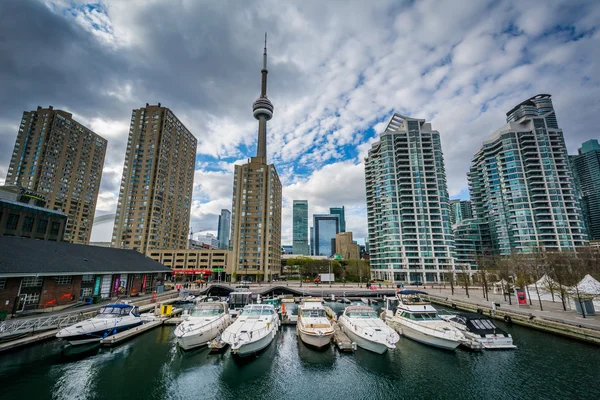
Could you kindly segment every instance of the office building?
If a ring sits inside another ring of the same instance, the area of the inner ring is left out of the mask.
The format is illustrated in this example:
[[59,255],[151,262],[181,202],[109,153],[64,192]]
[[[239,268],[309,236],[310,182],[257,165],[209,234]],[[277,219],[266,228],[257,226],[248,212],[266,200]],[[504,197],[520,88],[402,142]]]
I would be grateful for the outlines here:
[[314,240],[314,227],[310,227],[309,229],[310,233],[310,255],[315,255],[314,251],[315,247]]
[[187,245],[197,141],[171,110],[158,104],[133,110],[132,115],[114,227],[112,238],[112,247],[134,249],[145,254],[152,249],[186,249]]
[[33,111],[23,113],[6,179],[6,185],[16,185],[45,195],[46,208],[68,214],[68,218],[64,231],[64,241],[82,244],[89,243],[107,145],[107,141],[72,118],[72,114],[49,106],[48,108],[39,107]]
[[248,279],[259,280],[269,280],[273,277],[279,275],[281,268],[281,226],[282,186],[274,164],[267,164],[267,145],[266,136],[267,123],[273,116],[273,106],[267,95],[267,58],[266,39],[263,60],[261,95],[253,104],[253,115],[259,121],[258,134],[257,156],[251,158],[248,163],[235,166],[233,191],[231,243],[233,261],[237,274],[245,274]]
[[574,176],[576,186],[580,200],[585,223],[590,240],[600,240],[600,145],[597,140],[590,140],[583,143],[581,148],[578,151],[578,155],[569,156],[571,166]]
[[309,255],[308,232],[308,200],[293,200],[293,254],[305,255]]
[[360,248],[358,244],[353,240],[353,236],[352,232],[341,232],[336,235],[336,249],[335,253],[341,255],[343,259],[349,260],[353,260],[360,259]]
[[226,209],[222,209],[218,221],[218,234],[217,238],[219,242],[219,249],[229,249],[229,243],[231,223],[231,212]]
[[466,219],[469,219],[473,217],[472,210],[471,202],[467,200],[450,200],[450,214],[449,214],[451,226],[461,222]]
[[339,215],[327,214],[314,214],[313,217],[314,239],[314,254],[312,255],[330,257],[335,254],[336,247],[335,246],[335,240],[336,236],[339,232],[340,223],[339,220]]
[[346,232],[345,210],[345,209],[344,205],[341,207],[334,207],[330,208],[330,214],[337,215],[339,216],[339,224],[340,224],[339,228],[339,232]]
[[214,235],[210,233],[204,234],[194,234],[192,239],[188,239],[188,249],[219,249],[220,243],[218,239]]
[[474,155],[468,176],[474,218],[480,219],[489,226],[491,241],[494,253],[506,255],[516,252],[530,252],[537,249],[556,250],[568,250],[586,244],[586,234],[570,168],[562,131],[558,126],[550,95],[541,94],[524,101],[507,113],[507,123],[493,134]]
[[449,202],[444,163],[439,132],[432,129],[431,124],[422,119],[416,119],[394,114],[379,140],[373,144],[365,161],[365,170],[367,201],[368,241],[371,264],[372,278],[400,281],[440,282],[440,273],[454,270],[453,248],[454,244],[449,217]]
[[231,251],[220,249],[212,249],[199,248],[195,249],[157,250],[150,250],[148,256],[152,259],[171,269],[171,274],[178,280],[192,281],[209,277],[213,280],[229,281],[233,270],[233,266],[231,258]]

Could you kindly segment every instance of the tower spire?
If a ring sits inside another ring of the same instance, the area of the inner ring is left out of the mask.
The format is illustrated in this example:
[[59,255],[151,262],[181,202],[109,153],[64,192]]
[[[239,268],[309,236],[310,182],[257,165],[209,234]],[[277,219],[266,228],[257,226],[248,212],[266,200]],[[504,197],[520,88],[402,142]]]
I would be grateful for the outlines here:
[[262,157],[266,160],[266,122],[272,118],[274,108],[267,95],[267,33],[265,33],[265,43],[263,57],[263,67],[261,71],[262,78],[261,87],[261,93],[259,98],[253,103],[253,115],[259,122],[257,153],[257,157]]

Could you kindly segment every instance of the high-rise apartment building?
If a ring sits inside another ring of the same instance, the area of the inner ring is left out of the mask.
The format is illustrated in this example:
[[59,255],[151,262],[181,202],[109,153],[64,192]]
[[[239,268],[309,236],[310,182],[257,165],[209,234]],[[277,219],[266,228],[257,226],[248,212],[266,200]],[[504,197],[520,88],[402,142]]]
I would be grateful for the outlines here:
[[217,238],[219,241],[219,249],[229,249],[230,232],[231,224],[231,212],[226,209],[222,209],[218,221],[218,234]]
[[372,278],[399,281],[439,282],[441,273],[454,270],[453,248],[454,244],[449,217],[449,199],[439,131],[432,130],[431,124],[422,119],[416,119],[394,114],[379,141],[373,144],[365,161],[369,249],[371,262]]
[[490,255],[492,252],[489,227],[486,222],[476,219],[464,219],[453,226],[453,231],[455,243],[455,262],[457,270],[477,270],[480,256]]
[[325,256],[329,257],[336,253],[335,243],[336,236],[339,232],[340,223],[339,220],[339,215],[327,214],[314,214],[313,217],[314,239],[314,256]]
[[590,140],[583,143],[581,148],[578,151],[578,155],[569,156],[570,163],[574,174],[575,182],[581,202],[584,219],[590,240],[600,240],[600,145],[597,140]]
[[452,226],[463,221],[463,220],[473,218],[472,207],[471,202],[467,200],[450,200],[450,212],[449,216],[450,218],[450,222]]
[[308,232],[308,200],[293,200],[293,254],[305,255],[309,255]]
[[345,208],[344,206],[343,206],[341,207],[334,207],[330,208],[330,214],[337,215],[339,216],[339,224],[340,224],[339,228],[339,232],[346,232]]
[[562,131],[558,126],[550,95],[537,95],[519,104],[507,113],[507,124],[498,130],[482,145],[473,158],[468,176],[474,217],[488,224],[494,253],[505,255],[514,252],[529,252],[537,249],[562,250],[569,249],[586,244],[586,236],[580,208],[577,199]]
[[6,185],[19,185],[27,189],[39,192],[46,196],[46,208],[68,214],[68,219],[64,231],[64,241],[82,244],[89,243],[107,145],[107,141],[72,118],[72,114],[49,106],[48,108],[39,107],[33,111],[23,113],[6,179]]
[[146,254],[152,249],[188,249],[188,234],[193,186],[197,140],[171,110],[158,104],[133,110],[132,115],[114,227],[112,238],[112,247],[134,249]]
[[281,225],[282,187],[274,164],[267,164],[266,137],[267,121],[272,118],[273,106],[267,95],[267,66],[266,37],[263,60],[261,95],[253,104],[253,115],[259,121],[257,155],[251,158],[247,164],[235,166],[234,179],[232,215],[231,243],[236,274],[254,275],[257,280],[265,279],[270,280],[273,275],[278,275],[281,267]]

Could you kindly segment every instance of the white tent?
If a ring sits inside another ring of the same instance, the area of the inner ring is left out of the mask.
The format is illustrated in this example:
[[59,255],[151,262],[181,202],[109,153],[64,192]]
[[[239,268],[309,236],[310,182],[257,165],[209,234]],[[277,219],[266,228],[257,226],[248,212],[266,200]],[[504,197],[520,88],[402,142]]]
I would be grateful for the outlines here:
[[[535,284],[531,284],[527,286],[530,295],[532,300],[538,300],[538,293],[539,291],[539,296],[542,301],[546,301],[561,302],[559,284],[547,275],[545,274]],[[550,289],[551,288],[553,289],[553,294]],[[537,286],[537,293],[536,290],[536,284]]]
[[577,291],[579,292],[580,296],[584,297],[592,296],[593,300],[594,308],[596,311],[600,311],[600,282],[591,276],[592,275],[587,274],[578,284],[568,289],[571,294],[571,302],[572,307],[576,307],[575,306]]

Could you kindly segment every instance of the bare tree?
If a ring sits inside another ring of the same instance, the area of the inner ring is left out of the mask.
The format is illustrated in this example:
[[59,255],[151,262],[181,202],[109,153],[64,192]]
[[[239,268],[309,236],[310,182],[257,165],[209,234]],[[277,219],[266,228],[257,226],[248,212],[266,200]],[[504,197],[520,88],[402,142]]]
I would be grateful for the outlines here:
[[[503,295],[506,302],[506,295],[508,292],[508,297],[509,305],[512,305],[512,299],[510,284],[511,277],[513,274],[512,261],[510,257],[506,256],[498,256],[496,263],[496,272],[501,281],[501,284]],[[504,282],[507,282],[508,288],[505,290]]]
[[461,273],[460,272],[460,277],[462,278],[465,288],[465,290],[467,298],[470,298],[469,291],[470,277],[469,272],[464,264],[460,264],[459,268]]

